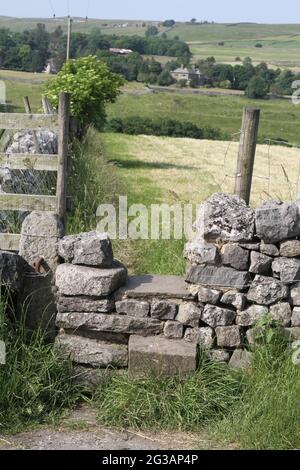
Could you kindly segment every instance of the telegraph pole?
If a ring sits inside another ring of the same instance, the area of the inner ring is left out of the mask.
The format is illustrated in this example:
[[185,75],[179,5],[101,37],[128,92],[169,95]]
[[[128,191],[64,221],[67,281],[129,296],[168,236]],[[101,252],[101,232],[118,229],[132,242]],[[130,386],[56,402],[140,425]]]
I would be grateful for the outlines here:
[[70,49],[71,43],[72,25],[72,21],[73,21],[71,17],[69,15],[68,17],[68,25],[67,42],[67,49],[66,60],[68,61],[70,58]]

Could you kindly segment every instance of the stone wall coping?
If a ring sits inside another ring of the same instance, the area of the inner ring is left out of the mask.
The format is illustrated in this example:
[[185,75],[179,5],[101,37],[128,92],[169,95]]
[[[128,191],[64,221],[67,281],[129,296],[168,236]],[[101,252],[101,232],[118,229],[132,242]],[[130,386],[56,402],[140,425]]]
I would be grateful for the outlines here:
[[120,299],[123,298],[152,298],[167,298],[187,300],[194,300],[195,296],[190,292],[186,283],[184,277],[171,275],[142,275],[138,276],[129,276],[126,286],[122,287],[117,293],[116,297]]

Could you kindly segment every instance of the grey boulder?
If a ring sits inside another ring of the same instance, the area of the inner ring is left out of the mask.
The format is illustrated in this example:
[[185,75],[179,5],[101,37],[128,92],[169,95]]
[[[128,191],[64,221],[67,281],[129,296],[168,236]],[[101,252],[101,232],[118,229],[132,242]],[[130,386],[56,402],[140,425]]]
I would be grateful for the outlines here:
[[200,346],[201,350],[208,350],[212,348],[214,344],[214,338],[215,334],[213,329],[209,327],[196,327],[198,328],[187,329],[186,333],[185,334],[185,341],[193,343],[195,343]]
[[300,223],[299,210],[296,204],[278,201],[267,201],[257,208],[255,213],[256,235],[266,243],[273,244],[300,235]]
[[246,310],[237,313],[236,323],[241,326],[251,326],[253,325],[265,317],[269,312],[268,308],[264,306],[256,305],[251,305],[251,306],[246,309]]
[[189,242],[185,245],[184,253],[184,257],[189,260],[191,264],[217,264],[219,257],[219,253],[218,249],[216,245],[207,243],[203,240],[197,240]]
[[289,241],[282,242],[280,245],[280,256],[285,257],[291,257],[291,258],[300,256],[300,240],[287,240]]
[[208,325],[213,328],[220,326],[225,326],[232,325],[235,319],[236,315],[234,311],[227,309],[218,307],[211,305],[206,305],[202,315],[201,320]]
[[216,193],[201,205],[198,215],[196,226],[197,231],[202,234],[207,242],[213,242],[219,240],[235,242],[245,242],[252,241],[254,233],[254,212],[242,199],[237,196],[220,193]]
[[128,299],[117,302],[116,303],[116,310],[118,314],[125,314],[130,316],[139,317],[148,317],[150,310],[150,306],[148,302],[131,299]]
[[95,231],[91,232],[83,233],[76,235],[67,236],[61,239],[58,243],[58,253],[66,262],[79,265],[95,266],[103,268],[108,268],[112,266],[113,260],[113,251],[111,242],[107,233],[99,233]]
[[286,327],[290,325],[292,317],[292,312],[291,307],[289,303],[283,302],[284,303],[279,303],[271,306],[270,309],[270,314],[272,318],[280,324]]
[[108,296],[126,283],[127,275],[127,271],[125,267],[116,261],[111,269],[101,269],[93,267],[81,266],[66,264],[59,265],[56,272],[56,285],[60,295],[71,296],[94,296],[99,297]]
[[232,325],[234,326],[217,327],[216,330],[217,339],[217,343],[219,347],[228,348],[238,348],[242,346],[242,329],[240,326]]
[[200,322],[201,317],[203,310],[203,308],[198,306],[194,303],[190,302],[185,302],[181,304],[180,303],[176,320],[185,326],[194,327],[198,327]]
[[85,338],[77,336],[63,334],[56,337],[56,347],[60,349],[65,354],[69,356],[72,361],[78,364],[104,368],[109,366],[118,368],[127,367],[128,363],[128,350],[127,345],[111,344],[93,339]]
[[236,291],[227,291],[221,298],[221,303],[235,307],[236,309],[241,311],[245,308],[247,301],[245,294],[240,293]]
[[188,283],[201,285],[205,286],[209,286],[215,288],[223,288],[238,289],[242,290],[243,288],[247,287],[250,280],[250,276],[248,272],[238,271],[234,269],[229,267],[205,266],[191,266],[188,271],[186,279]]
[[221,292],[217,290],[204,287],[200,287],[198,291],[198,298],[199,302],[203,303],[216,304],[217,304],[220,299],[222,293]]
[[287,298],[289,294],[289,288],[281,282],[271,277],[267,277],[259,275],[256,275],[254,279],[248,292],[247,297],[249,301],[254,302],[260,305],[268,306],[276,302],[281,301]]
[[183,324],[177,321],[175,321],[167,320],[164,326],[164,336],[170,339],[179,339],[183,338],[184,329]]
[[287,283],[292,283],[300,280],[300,259],[278,257],[274,260],[272,264],[272,269],[274,277],[278,277],[282,282]]
[[242,271],[247,271],[249,267],[249,251],[242,248],[237,244],[231,243],[224,245],[221,251],[222,259],[222,264],[225,266],[229,266],[235,269]]
[[249,271],[252,273],[256,274],[260,274],[267,275],[270,273],[271,267],[273,260],[274,259],[264,254],[254,251],[252,252],[251,253],[251,263]]

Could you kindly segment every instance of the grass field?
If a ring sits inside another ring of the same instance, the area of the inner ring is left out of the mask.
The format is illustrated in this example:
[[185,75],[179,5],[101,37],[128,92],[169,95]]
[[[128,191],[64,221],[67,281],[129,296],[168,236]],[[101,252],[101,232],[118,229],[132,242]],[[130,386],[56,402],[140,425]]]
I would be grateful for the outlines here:
[[[131,35],[144,35],[147,27],[151,24],[156,24],[160,22],[151,22],[142,20],[110,19],[95,19],[91,18],[86,21],[85,18],[73,18],[73,31],[76,32],[88,33],[95,28],[99,28],[106,34]],[[49,16],[48,18],[20,18],[0,16],[0,28],[8,28],[19,33],[25,29],[34,29],[37,23],[44,23],[48,31],[53,31],[60,25],[65,32],[67,31],[67,17],[58,17],[54,19]],[[162,32],[166,30],[166,28],[160,27],[160,31]]]
[[[150,136],[131,136],[103,133],[101,137],[105,157],[116,164],[118,177],[122,183],[122,195],[127,195],[129,204],[144,204],[149,208],[151,204],[191,203],[197,205],[216,191],[233,193],[238,143],[229,144],[225,142],[154,137]],[[299,187],[298,181],[300,158],[299,150],[283,147],[258,145],[251,202],[254,207],[269,197],[286,200],[295,200]],[[117,244],[117,255],[127,264],[130,259],[130,270],[135,273],[184,274],[186,264],[182,256],[184,240],[158,241],[138,240],[128,244]],[[270,185],[268,179],[270,170]]]
[[240,131],[242,112],[244,106],[260,107],[262,111],[259,134],[260,138],[285,139],[292,143],[300,143],[299,131],[300,111],[300,106],[294,106],[290,100],[249,100],[243,97],[228,96],[184,95],[179,93],[129,94],[131,85],[128,85],[126,94],[121,95],[116,102],[108,107],[108,113],[109,117],[141,116],[146,117],[174,118],[184,121],[191,121],[201,127],[206,126],[218,127],[223,131],[232,134]]
[[[245,40],[225,41],[223,46],[218,45],[218,43],[191,43],[190,47],[193,54],[193,62],[207,57],[214,56],[217,62],[237,64],[236,57],[242,60],[246,57],[250,57],[255,64],[265,62],[269,65],[275,67],[297,69],[300,65],[299,51],[300,41],[300,36],[294,39],[289,38],[276,38],[253,40]],[[255,47],[256,43],[263,44],[261,48]]]
[[[125,187],[129,189],[131,202],[142,203],[148,205],[150,201],[171,203],[177,200],[184,202],[199,204],[214,192],[221,191],[232,193],[234,188],[234,182],[232,177],[235,173],[238,148],[238,142],[229,143],[221,141],[214,141],[146,136],[129,136],[121,134],[103,133],[101,137],[106,155],[117,164],[121,177],[126,182]],[[274,198],[287,200],[296,198],[300,159],[300,150],[278,146],[258,145],[254,173],[254,177],[251,203],[255,206],[270,196]],[[270,187],[267,179],[261,179],[269,177],[269,159],[270,161]],[[288,179],[284,176],[283,167],[286,171]],[[224,159],[226,155],[226,164],[224,169]]]

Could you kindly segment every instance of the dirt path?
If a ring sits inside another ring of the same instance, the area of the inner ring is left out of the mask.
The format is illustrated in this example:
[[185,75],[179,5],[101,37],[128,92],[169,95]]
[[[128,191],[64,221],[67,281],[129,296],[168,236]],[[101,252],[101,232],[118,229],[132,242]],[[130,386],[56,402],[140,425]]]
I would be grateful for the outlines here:
[[0,450],[111,450],[193,450],[220,449],[225,448],[220,443],[214,442],[204,434],[178,433],[155,433],[145,432],[121,431],[100,426],[97,423],[95,413],[90,409],[86,407],[82,407],[76,411],[58,427],[43,427],[32,431],[26,432],[13,436],[0,436]]

